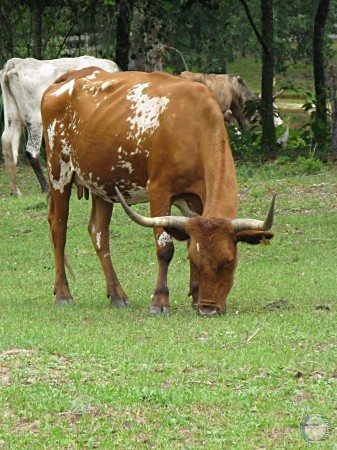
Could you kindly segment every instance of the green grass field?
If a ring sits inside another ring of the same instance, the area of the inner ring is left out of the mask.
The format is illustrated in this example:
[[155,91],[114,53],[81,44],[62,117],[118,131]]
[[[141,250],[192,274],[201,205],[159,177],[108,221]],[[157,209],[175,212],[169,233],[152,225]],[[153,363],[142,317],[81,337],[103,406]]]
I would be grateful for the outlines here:
[[[241,247],[241,257],[234,287],[228,299],[226,316],[211,318],[197,317],[188,297],[188,264],[185,244],[178,243],[170,271],[169,284],[173,311],[171,317],[150,317],[148,311],[156,278],[156,261],[152,231],[138,227],[127,218],[119,205],[115,209],[111,229],[111,241],[113,260],[121,281],[133,304],[130,310],[110,310],[105,294],[104,277],[87,231],[91,201],[72,199],[69,226],[67,252],[76,275],[70,282],[75,304],[69,307],[53,306],[53,254],[49,237],[45,197],[39,193],[37,182],[30,168],[20,166],[19,185],[24,197],[10,198],[7,178],[2,165],[0,173],[0,449],[182,448],[235,449],[304,449],[310,447],[301,432],[301,424],[306,416],[324,415],[329,426],[323,429],[304,427],[306,439],[325,438],[320,448],[337,449],[336,389],[337,385],[337,177],[336,166],[325,167],[318,175],[283,178],[260,169],[248,178],[240,178],[240,216],[263,217],[268,208],[270,189],[278,192],[277,208],[274,230],[276,236],[270,247]],[[142,213],[148,213],[148,206],[134,207]]]

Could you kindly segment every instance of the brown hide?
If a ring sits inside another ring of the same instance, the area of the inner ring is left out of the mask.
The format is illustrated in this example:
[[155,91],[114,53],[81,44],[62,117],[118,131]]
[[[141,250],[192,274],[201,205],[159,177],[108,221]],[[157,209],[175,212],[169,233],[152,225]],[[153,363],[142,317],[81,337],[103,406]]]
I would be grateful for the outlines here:
[[[238,196],[235,170],[229,143],[220,108],[207,88],[202,85],[160,72],[149,73],[131,72],[111,74],[95,68],[67,73],[45,91],[41,104],[50,186],[50,206],[48,215],[54,246],[56,272],[54,288],[57,303],[67,303],[72,301],[65,270],[65,258],[64,254],[71,187],[73,183],[91,190],[92,204],[89,232],[105,274],[108,295],[113,306],[124,307],[129,305],[129,301],[120,284],[111,262],[109,242],[109,225],[114,203],[119,201],[114,190],[117,186],[129,204],[150,201],[151,216],[168,216],[175,201],[201,214],[201,217],[189,218],[183,238],[190,238],[189,253],[191,268],[190,291],[200,313],[207,315],[225,311],[226,299],[232,285],[237,261],[237,238],[230,221],[236,217]],[[160,226],[155,226],[154,230],[159,270],[151,308],[152,313],[168,313],[170,305],[167,284],[167,271],[174,252],[172,237]]]
[[254,94],[245,83],[241,77],[227,74],[209,74],[195,73],[186,71],[181,73],[180,77],[193,81],[201,83],[207,86],[216,99],[224,115],[226,122],[231,122],[233,117],[238,123],[241,126],[251,119],[251,115],[245,115],[245,105],[248,100],[256,100],[256,96]]

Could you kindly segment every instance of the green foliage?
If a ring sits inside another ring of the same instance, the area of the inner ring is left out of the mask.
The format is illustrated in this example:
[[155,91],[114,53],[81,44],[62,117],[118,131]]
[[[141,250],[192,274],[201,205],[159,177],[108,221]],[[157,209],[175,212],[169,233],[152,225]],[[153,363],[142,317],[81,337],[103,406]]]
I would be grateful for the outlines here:
[[268,179],[278,179],[286,178],[290,176],[311,175],[316,175],[320,173],[324,170],[324,165],[320,160],[313,157],[312,156],[307,158],[303,156],[299,156],[294,162],[287,156],[279,156],[274,162],[265,164],[258,169],[251,163],[244,164],[240,163],[237,164],[237,174],[245,180],[253,179],[257,172]]
[[320,172],[322,170],[323,164],[320,160],[313,157],[306,158],[302,156],[301,156],[296,159],[296,164],[299,169],[299,174],[316,174]]
[[261,153],[261,129],[257,127],[241,129],[236,126],[228,126],[227,130],[229,135],[230,143],[233,155],[235,160],[244,161],[258,162],[262,160]]

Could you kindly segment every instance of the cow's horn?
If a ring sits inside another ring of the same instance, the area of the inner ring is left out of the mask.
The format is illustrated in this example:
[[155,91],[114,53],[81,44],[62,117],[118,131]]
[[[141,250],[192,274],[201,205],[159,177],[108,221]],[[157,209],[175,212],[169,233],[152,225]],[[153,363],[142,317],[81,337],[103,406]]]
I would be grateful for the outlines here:
[[153,218],[143,216],[134,211],[133,209],[128,206],[124,198],[117,187],[115,187],[116,193],[124,209],[127,214],[133,221],[142,226],[147,227],[152,227],[175,228],[180,230],[185,231],[186,224],[189,218],[181,216],[173,216],[151,217]]
[[253,219],[236,219],[232,220],[232,224],[234,228],[235,232],[243,231],[248,230],[256,230],[267,231],[272,227],[274,215],[274,208],[276,197],[276,193],[274,193],[272,199],[271,204],[266,220],[262,221]]

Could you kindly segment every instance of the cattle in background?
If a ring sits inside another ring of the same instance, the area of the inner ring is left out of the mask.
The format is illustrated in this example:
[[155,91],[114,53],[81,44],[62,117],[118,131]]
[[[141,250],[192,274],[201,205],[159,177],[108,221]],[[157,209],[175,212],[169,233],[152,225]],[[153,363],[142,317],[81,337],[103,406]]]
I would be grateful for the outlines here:
[[[150,312],[154,314],[168,314],[170,309],[167,275],[169,265],[174,253],[173,238],[189,241],[188,252],[190,263],[190,291],[192,302],[200,314],[208,316],[225,312],[227,295],[231,289],[238,260],[238,242],[257,244],[271,239],[274,235],[267,231],[272,226],[274,201],[266,220],[236,219],[238,196],[235,168],[226,130],[219,105],[206,87],[162,72],[145,73],[135,72],[106,73],[102,70],[92,73],[91,68],[65,74],[45,91],[41,104],[50,186],[50,202],[48,216],[54,247],[55,263],[55,276],[54,291],[57,304],[73,302],[65,270],[65,248],[70,195],[73,184],[91,190],[92,210],[88,230],[104,271],[111,306],[124,307],[131,305],[122,288],[112,265],[109,243],[109,227],[114,203],[126,201],[129,205],[150,201],[151,218],[137,216],[131,209],[127,211],[139,224],[153,228],[159,269]],[[170,216],[172,205],[176,205],[195,217]]]
[[[231,123],[236,120],[238,124],[242,127],[253,120],[256,116],[256,102],[258,102],[258,98],[250,89],[240,76],[225,74],[212,74],[196,73],[185,71],[180,74],[182,78],[201,83],[207,86],[216,99],[224,115],[225,123]],[[275,127],[283,123],[280,118],[275,104],[274,119]]]
[[4,130],[2,136],[2,145],[7,171],[9,175],[11,193],[15,195],[21,194],[16,182],[16,169],[21,133],[24,126],[27,130],[27,137],[26,154],[34,170],[43,192],[49,188],[39,162],[39,157],[42,138],[42,127],[40,109],[40,104],[43,91],[58,77],[69,70],[79,69],[90,66],[98,66],[110,72],[115,72],[120,70],[114,62],[104,59],[98,59],[87,55],[75,58],[65,58],[41,61],[31,58],[24,59],[14,58],[7,61],[0,75],[4,110]]

